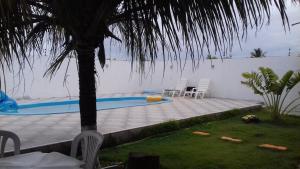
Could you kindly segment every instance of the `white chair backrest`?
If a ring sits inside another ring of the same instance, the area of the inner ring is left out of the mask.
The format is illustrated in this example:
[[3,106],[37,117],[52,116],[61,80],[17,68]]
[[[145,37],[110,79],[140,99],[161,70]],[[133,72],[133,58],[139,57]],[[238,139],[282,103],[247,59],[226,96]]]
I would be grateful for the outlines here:
[[185,78],[181,79],[177,82],[175,89],[178,90],[184,90],[186,88],[188,80],[187,82],[187,79],[183,79]]
[[83,131],[82,133],[75,137],[75,138],[72,143],[71,148],[71,156],[75,158],[77,157],[78,150],[79,144],[81,145],[82,159],[85,163],[85,169],[93,169],[96,167],[97,157],[98,152],[102,144],[104,137],[99,133],[95,131]]
[[7,143],[8,139],[11,139],[13,141],[14,145],[14,154],[17,155],[15,154],[20,154],[20,140],[18,136],[14,133],[9,131],[0,130],[0,158],[4,156],[6,143]]
[[209,79],[200,79],[197,87],[197,91],[207,92],[205,91],[207,91],[209,87],[210,81]]

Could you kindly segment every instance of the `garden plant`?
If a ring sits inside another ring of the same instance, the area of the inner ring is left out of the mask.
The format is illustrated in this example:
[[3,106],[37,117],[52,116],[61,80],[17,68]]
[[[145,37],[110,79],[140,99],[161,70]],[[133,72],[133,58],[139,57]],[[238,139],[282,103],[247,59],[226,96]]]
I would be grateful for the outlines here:
[[287,97],[295,86],[300,82],[300,73],[298,72],[289,71],[284,74],[280,80],[278,76],[271,68],[265,67],[260,67],[258,72],[250,72],[252,73],[247,72],[242,74],[246,81],[242,81],[241,83],[249,87],[253,90],[255,94],[262,96],[265,104],[267,108],[271,113],[274,120],[278,120],[281,116],[289,113],[300,105],[300,104],[296,102],[300,99],[300,96],[297,97],[290,101],[287,101]]

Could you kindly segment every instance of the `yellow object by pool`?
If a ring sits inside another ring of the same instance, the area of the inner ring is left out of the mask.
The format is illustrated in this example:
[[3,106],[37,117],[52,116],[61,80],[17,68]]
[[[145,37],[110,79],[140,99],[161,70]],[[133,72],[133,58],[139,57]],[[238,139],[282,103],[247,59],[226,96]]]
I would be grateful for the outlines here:
[[162,96],[147,96],[146,100],[148,101],[146,102],[155,102],[162,101]]

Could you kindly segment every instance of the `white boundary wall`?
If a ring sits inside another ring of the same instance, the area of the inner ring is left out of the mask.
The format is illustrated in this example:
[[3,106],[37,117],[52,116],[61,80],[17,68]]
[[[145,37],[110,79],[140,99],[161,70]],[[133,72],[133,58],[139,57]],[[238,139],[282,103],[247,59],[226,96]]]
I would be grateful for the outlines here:
[[[172,88],[181,77],[189,79],[189,86],[196,86],[199,78],[207,78],[211,79],[211,83],[209,95],[213,97],[239,99],[262,101],[260,97],[253,94],[251,90],[241,85],[240,81],[242,80],[241,74],[244,72],[257,71],[259,66],[270,67],[280,76],[289,70],[300,71],[300,57],[268,57],[264,58],[239,58],[219,60],[213,60],[214,69],[212,68],[210,60],[200,61],[199,67],[194,72],[189,61],[186,64],[184,71],[177,70],[178,64],[167,62],[164,69],[163,62],[157,60],[154,72],[146,68],[146,72],[142,77],[134,68],[132,71],[130,62],[126,61],[108,61],[107,65],[104,69],[104,71],[99,68],[99,77],[98,81],[97,94],[104,93],[121,93],[140,92],[146,89],[152,89],[161,90],[165,88]],[[62,68],[52,80],[48,78],[43,78],[43,74],[46,69],[46,62],[42,60],[36,60],[32,71],[29,69],[24,70],[25,79],[19,81],[17,76],[13,79],[13,74],[6,74],[7,81],[6,90],[9,96],[16,98],[28,97],[33,98],[46,98],[53,97],[78,96],[78,81],[76,63],[71,63],[68,74],[67,88],[63,86],[64,69],[65,65]],[[292,98],[296,96],[296,91],[300,91],[300,84],[294,90]]]

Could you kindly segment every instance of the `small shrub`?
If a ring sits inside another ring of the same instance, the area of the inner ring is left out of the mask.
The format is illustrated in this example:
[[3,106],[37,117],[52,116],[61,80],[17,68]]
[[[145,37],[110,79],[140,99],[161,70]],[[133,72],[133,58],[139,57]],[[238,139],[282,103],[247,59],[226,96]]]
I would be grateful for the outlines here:
[[242,76],[247,80],[240,82],[243,84],[251,88],[254,92],[254,93],[259,95],[263,97],[265,105],[267,106],[267,108],[271,113],[274,120],[280,119],[280,116],[289,113],[299,106],[300,104],[296,104],[296,101],[300,99],[300,97],[295,98],[295,99],[288,103],[286,103],[286,99],[290,92],[300,81],[300,73],[295,73],[291,71],[286,72],[281,79],[274,73],[272,69],[268,68],[260,67],[259,72],[243,73]]
[[254,115],[245,115],[247,116],[243,116],[242,119],[245,123],[258,123],[260,121],[259,118]]

